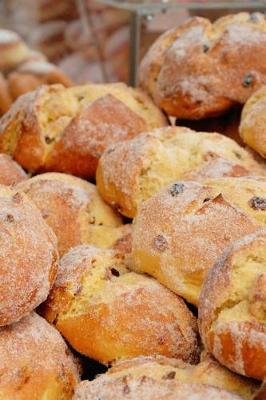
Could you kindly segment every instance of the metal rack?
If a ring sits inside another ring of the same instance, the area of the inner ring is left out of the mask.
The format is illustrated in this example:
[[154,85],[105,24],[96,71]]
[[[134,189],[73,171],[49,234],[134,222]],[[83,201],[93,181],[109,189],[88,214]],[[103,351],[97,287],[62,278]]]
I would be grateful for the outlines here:
[[[165,12],[172,9],[204,10],[227,9],[227,10],[234,9],[266,9],[266,0],[251,0],[233,1],[229,0],[225,1],[214,1],[200,0],[196,1],[178,0],[108,0],[95,0],[96,2],[119,9],[127,10],[130,14],[130,33],[129,84],[136,87],[137,79],[137,74],[139,59],[139,54],[141,38],[141,28],[143,19],[161,12]],[[100,44],[97,40],[96,30],[93,25],[92,20],[89,16],[89,12],[85,4],[85,0],[77,0],[77,4],[79,8],[81,20],[83,20],[84,28],[90,30],[94,38],[96,46],[98,50],[99,59],[101,66],[103,77],[108,77],[104,68],[103,57]]]

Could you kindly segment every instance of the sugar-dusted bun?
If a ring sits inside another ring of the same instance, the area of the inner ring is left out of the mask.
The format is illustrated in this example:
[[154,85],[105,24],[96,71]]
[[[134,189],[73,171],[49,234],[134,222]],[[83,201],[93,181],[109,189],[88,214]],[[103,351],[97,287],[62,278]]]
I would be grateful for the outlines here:
[[31,199],[40,210],[44,219],[53,230],[58,238],[58,247],[61,255],[73,247],[82,244],[92,243],[99,246],[108,247],[113,245],[124,234],[118,230],[122,222],[120,217],[100,198],[95,185],[75,177],[69,175],[58,173],[45,173],[34,177],[17,185],[15,189],[24,192]]
[[18,183],[27,179],[27,176],[23,169],[9,156],[5,154],[0,154],[0,184],[3,185],[13,185]]
[[266,125],[266,86],[257,91],[249,98],[244,107],[242,113],[241,118],[240,131],[240,135],[244,142],[264,158],[266,158],[266,135],[265,131]]
[[264,15],[259,13],[254,14],[240,13],[221,18],[212,24],[209,20],[195,17],[187,21],[182,25],[167,32],[158,38],[142,61],[140,68],[140,84],[154,99],[157,105],[170,115],[185,119],[199,119],[217,115],[226,111],[236,104],[244,104],[251,94],[257,89],[266,83],[266,69],[263,62],[266,44],[266,24]]
[[172,181],[185,178],[185,174],[202,167],[207,162],[218,157],[231,161],[250,171],[261,171],[261,167],[255,162],[251,155],[232,140],[216,133],[205,133],[193,131],[187,128],[175,127],[157,129],[149,133],[144,133],[129,141],[111,146],[106,150],[100,160],[97,172],[97,186],[103,198],[110,204],[118,208],[121,213],[129,217],[134,217],[141,203]]
[[171,380],[166,380],[158,381],[145,375],[138,378],[135,378],[130,375],[122,377],[110,376],[105,374],[100,376],[93,381],[83,381],[77,386],[73,400],[93,400],[97,399],[106,400],[138,400],[142,399],[149,400],[220,400],[242,400],[239,396],[215,387],[198,383],[194,384],[190,384]]
[[7,80],[6,80],[1,72],[0,73],[0,116],[7,112],[10,107],[12,103],[12,99],[8,84]]
[[0,71],[6,71],[12,68],[16,67],[25,60],[26,60],[30,52],[29,48],[26,45],[20,37],[14,32],[4,29],[0,29]]
[[232,370],[241,374],[262,380],[266,378],[266,326],[265,315],[266,293],[266,230],[259,230],[230,246],[220,257],[208,275],[205,281],[200,298],[199,313],[199,323],[202,339],[207,349],[224,365]]
[[161,356],[145,357],[142,356],[134,359],[121,361],[114,364],[106,373],[118,377],[129,375],[136,379],[144,376],[155,379],[156,381],[169,380],[175,380],[186,383],[197,383],[209,385],[240,395],[242,399],[249,400],[253,399],[253,395],[259,391],[259,384],[254,380],[245,378],[228,370],[220,364],[209,354],[203,353],[202,358],[199,364],[193,365],[185,363],[180,360],[166,358]]
[[70,173],[86,178],[94,178],[99,157],[108,145],[121,140],[129,139],[144,131],[165,125],[167,121],[161,112],[144,93],[121,84],[110,84],[102,85],[92,84],[66,89],[60,85],[42,86],[35,91],[18,99],[1,121],[0,126],[0,151],[9,153],[26,169],[32,171],[53,171]]
[[193,363],[197,362],[199,350],[197,340],[197,327],[196,320],[185,304],[183,300],[151,278],[131,272],[127,269],[122,255],[111,250],[105,250],[90,246],[78,246],[61,258],[57,279],[48,299],[44,305],[43,314],[48,321],[54,323],[57,328],[67,340],[77,351],[105,364],[115,360],[135,357],[141,355],[154,355],[159,354],[180,359]]
[[266,181],[254,179],[236,178],[220,178],[220,180],[209,180],[207,185],[189,181],[179,181],[164,189],[145,202],[140,209],[133,223],[132,265],[135,270],[147,273],[155,277],[163,284],[193,304],[197,305],[204,278],[207,272],[213,265],[216,259],[230,243],[254,231],[259,225],[265,226],[265,212],[262,204],[265,200],[266,190]]
[[63,339],[57,331],[42,318],[33,312],[20,321],[9,326],[0,328],[0,373],[1,377],[0,392],[0,396],[1,400],[68,400],[72,399],[75,386],[79,383],[78,369],[75,361]]
[[52,231],[44,221],[39,211],[31,201],[23,194],[4,186],[0,186],[0,229],[1,233],[0,252],[0,263],[1,267],[0,274],[0,326],[6,325],[18,320],[25,315],[34,309],[47,298],[50,289],[54,282],[57,270],[57,264],[58,258],[56,237]]

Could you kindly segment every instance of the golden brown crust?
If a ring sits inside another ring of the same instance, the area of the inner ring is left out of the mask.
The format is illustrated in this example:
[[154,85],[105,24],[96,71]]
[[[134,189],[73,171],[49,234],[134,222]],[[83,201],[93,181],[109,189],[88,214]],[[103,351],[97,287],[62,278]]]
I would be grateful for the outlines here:
[[118,209],[125,216],[134,217],[141,203],[146,200],[160,189],[176,179],[184,179],[186,174],[203,167],[208,161],[218,158],[222,158],[233,162],[246,169],[252,173],[262,173],[263,170],[250,154],[230,139],[216,133],[195,132],[187,128],[175,127],[157,129],[148,133],[140,134],[137,138],[110,146],[103,154],[100,160],[97,172],[97,186],[103,198],[110,204]]
[[193,365],[185,363],[180,360],[166,358],[161,356],[145,357],[142,356],[134,359],[121,361],[114,364],[107,372],[108,376],[110,374],[119,378],[130,374],[133,378],[137,378],[144,376],[155,379],[156,381],[171,380],[176,380],[180,382],[193,384],[197,383],[214,386],[241,396],[244,400],[249,400],[253,399],[253,395],[258,391],[260,385],[256,381],[242,377],[232,372],[221,365],[209,354],[203,353],[199,364]]
[[120,217],[101,199],[94,185],[78,178],[69,175],[57,173],[45,173],[34,177],[17,185],[16,189],[27,194],[27,195],[35,204],[40,210],[44,219],[53,230],[58,238],[58,248],[61,255],[71,248],[80,244],[84,244],[89,243],[105,247],[111,247],[121,234],[115,229],[120,226],[122,222]]
[[27,175],[21,167],[9,156],[5,154],[0,154],[0,184],[3,185],[13,185],[18,183],[27,179]]
[[266,136],[265,132],[266,120],[265,116],[266,106],[266,87],[263,87],[252,95],[248,100],[245,105],[242,112],[240,128],[240,133],[241,137],[245,143],[258,153],[264,158],[266,158]]
[[[140,83],[152,96],[157,104],[170,115],[186,119],[200,119],[216,115],[224,112],[236,104],[243,104],[254,91],[266,83],[266,69],[262,61],[266,42],[266,24],[263,14],[257,13],[255,19],[250,13],[241,13],[221,18],[212,24],[209,20],[202,18],[194,18],[166,34],[151,48],[142,62],[140,69]],[[147,78],[150,73],[151,79]]]
[[1,195],[0,199],[1,211],[0,219],[1,239],[0,264],[1,264],[0,296],[1,300],[0,307],[0,326],[6,325],[18,320],[25,315],[34,309],[46,299],[56,277],[58,260],[57,243],[55,235],[42,218],[40,212],[26,196],[1,185],[0,190]]
[[136,400],[140,399],[151,400],[189,400],[195,398],[198,400],[241,400],[241,397],[238,396],[226,391],[206,385],[198,384],[189,384],[171,380],[157,381],[152,378],[142,376],[138,378],[134,378],[130,375],[123,377],[118,377],[106,375],[102,375],[92,382],[84,381],[79,385],[77,387],[73,400],[93,400],[100,397],[103,400],[111,400],[115,398],[117,400]]
[[79,382],[78,369],[73,357],[59,333],[41,317],[33,313],[24,318],[20,321],[9,326],[0,328],[0,372],[1,376],[0,395],[1,399],[6,400],[10,399],[15,400],[38,400],[42,399],[53,400],[71,400],[74,389]]
[[[137,271],[145,272],[156,278],[166,286],[183,297],[188,301],[197,305],[202,284],[207,272],[213,265],[216,259],[229,244],[245,235],[254,231],[259,224],[263,225],[265,216],[248,206],[241,209],[241,205],[253,196],[248,186],[246,190],[244,184],[239,196],[237,192],[240,185],[233,186],[223,192],[222,184],[218,186],[204,185],[190,181],[178,181],[155,195],[144,203],[140,209],[134,221],[133,228],[132,253],[132,268]],[[260,191],[260,182],[256,182],[255,187]],[[226,186],[226,180],[230,178],[223,178]],[[231,178],[236,180],[241,178]]]
[[[167,121],[163,114],[151,101],[145,94],[138,90],[130,88],[123,84],[115,84],[99,85],[93,84],[70,88],[65,88],[59,85],[42,86],[31,93],[18,98],[9,111],[2,119],[0,125],[0,151],[11,155],[26,169],[34,172],[43,171],[51,171],[66,172],[83,177],[94,178],[98,160],[103,150],[111,143],[131,138],[146,130],[167,125]],[[34,86],[40,80],[45,79],[37,75],[33,77],[27,73],[30,69],[26,69],[25,80],[21,79],[22,72],[16,72],[10,76],[10,82],[14,95],[27,90],[27,84]]]
[[2,73],[0,73],[0,116],[6,112],[7,112],[10,107],[12,103],[12,100],[8,84]]
[[132,272],[128,271],[121,255],[111,250],[102,250],[98,248],[87,246],[80,246],[73,249],[62,258],[57,279],[49,298],[45,304],[43,312],[45,317],[56,326],[63,335],[76,350],[94,359],[106,364],[114,360],[135,357],[141,355],[151,355],[160,354],[181,359],[193,363],[197,362],[199,350],[197,340],[197,329],[196,320],[181,299],[152,279]]
[[208,275],[203,287],[200,298],[199,317],[199,324],[202,338],[207,349],[224,365],[238,373],[258,379],[265,379],[266,373],[266,327],[265,320],[266,266],[266,230],[259,230],[237,242],[227,249],[218,260]]

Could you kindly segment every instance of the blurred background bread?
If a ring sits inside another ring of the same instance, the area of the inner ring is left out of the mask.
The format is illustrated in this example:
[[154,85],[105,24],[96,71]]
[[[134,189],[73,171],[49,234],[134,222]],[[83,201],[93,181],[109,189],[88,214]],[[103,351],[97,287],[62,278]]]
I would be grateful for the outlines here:
[[49,322],[54,323],[57,328],[67,340],[77,351],[105,364],[109,363],[115,360],[135,357],[141,355],[154,355],[158,354],[181,359],[195,364],[198,360],[199,352],[196,320],[185,304],[183,300],[151,278],[131,272],[127,268],[122,255],[111,250],[105,250],[90,246],[78,246],[62,257],[56,281],[48,299],[43,308],[42,313]]
[[257,231],[233,244],[221,255],[208,275],[203,287],[200,298],[199,315],[199,323],[202,339],[208,350],[224,365],[235,372],[261,380],[265,379],[266,373],[266,327],[265,323],[266,285],[266,245],[266,229]]
[[32,313],[13,325],[2,327],[0,331],[0,372],[1,376],[0,395],[1,399],[36,400],[44,399],[49,400],[70,400],[73,394],[74,388],[79,382],[79,374],[78,367],[69,349],[60,334],[42,318],[34,313]]

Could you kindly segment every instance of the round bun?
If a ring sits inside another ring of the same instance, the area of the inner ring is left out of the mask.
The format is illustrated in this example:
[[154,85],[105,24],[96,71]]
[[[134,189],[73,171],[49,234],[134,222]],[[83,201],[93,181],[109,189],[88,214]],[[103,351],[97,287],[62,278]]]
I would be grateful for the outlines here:
[[150,400],[190,400],[194,399],[201,400],[242,400],[239,396],[215,387],[210,386],[197,383],[191,384],[170,380],[155,381],[155,379],[144,376],[137,378],[130,376],[119,377],[106,375],[102,375],[93,381],[84,381],[77,386],[73,400],[94,400],[99,398],[102,400],[137,400],[141,399]]
[[[186,174],[203,167],[209,161],[218,157],[231,161],[250,171],[261,173],[261,168],[254,160],[251,155],[232,140],[220,134],[196,132],[187,128],[175,127],[157,129],[149,133],[144,133],[129,141],[111,146],[105,151],[100,160],[97,172],[97,186],[103,198],[110,204],[117,208],[125,216],[134,217],[141,203],[150,197],[160,189],[176,179],[184,179]],[[231,170],[235,176],[234,169]]]
[[25,60],[26,60],[30,52],[29,48],[26,45],[18,35],[14,32],[4,29],[0,29],[0,71],[6,71],[16,67]]
[[206,185],[190,181],[179,181],[164,189],[145,202],[140,209],[134,221],[133,227],[132,254],[134,270],[147,273],[158,279],[163,284],[193,304],[197,305],[202,284],[207,272],[213,265],[216,259],[230,243],[254,231],[259,225],[265,227],[266,181],[253,178],[222,178],[209,180]]
[[263,87],[250,97],[244,107],[242,112],[240,128],[240,135],[244,142],[254,150],[260,154],[264,158],[266,158],[266,135],[265,131],[266,125],[266,87]]
[[101,199],[97,191],[96,186],[79,178],[64,174],[58,173],[45,173],[34,177],[17,185],[16,190],[23,192],[31,199],[40,210],[44,219],[53,230],[58,238],[58,248],[61,255],[73,247],[82,244],[90,243],[103,247],[108,247],[113,245],[125,233],[119,229],[122,222],[120,217]]
[[106,373],[118,377],[129,375],[136,379],[144,376],[155,379],[156,381],[171,380],[192,384],[197,383],[213,386],[236,394],[247,400],[251,400],[259,388],[259,384],[255,381],[243,377],[230,371],[221,365],[209,354],[203,353],[200,363],[196,365],[187,364],[179,360],[166,358],[161,356],[145,357],[140,357],[130,360],[120,361],[110,368]]
[[266,45],[266,27],[265,16],[259,13],[253,14],[243,13],[222,17],[212,24],[208,19],[194,17],[182,25],[165,33],[157,39],[144,58],[140,67],[140,84],[153,98],[158,106],[168,114],[182,119],[199,119],[217,115],[226,111],[236,104],[244,104],[253,92],[266,83],[266,69],[263,61]]
[[0,151],[10,154],[26,169],[32,171],[49,171],[64,172],[86,178],[94,178],[98,160],[107,146],[118,141],[130,139],[143,131],[166,125],[166,119],[146,95],[136,89],[130,88],[123,84],[112,84],[100,85],[93,84],[67,89],[60,85],[41,86],[33,92],[20,97],[12,106],[8,113],[2,119],[0,125]]
[[0,326],[6,325],[18,320],[22,317],[30,312],[46,299],[56,277],[58,256],[56,236],[44,221],[39,211],[34,205],[26,196],[4,186],[0,186],[0,207],[1,211],[0,218],[1,244],[0,242],[0,262],[1,266],[0,277]]
[[79,381],[78,373],[78,369],[73,357],[59,333],[42,318],[33,312],[20,321],[9,326],[0,328],[0,372],[1,376],[0,395],[1,399],[6,400],[37,400],[41,399],[52,400],[71,400],[75,387]]
[[9,156],[5,154],[0,154],[0,184],[3,185],[13,185],[27,179],[27,175],[18,163],[17,163]]
[[104,250],[89,246],[80,246],[73,249],[61,258],[59,271],[55,284],[46,303],[43,307],[43,314],[48,321],[54,323],[57,328],[67,340],[77,351],[105,364],[115,360],[135,357],[141,355],[154,355],[159,354],[184,360],[193,363],[198,361],[197,325],[196,320],[185,304],[183,300],[151,278],[131,272],[127,269],[122,256],[112,250]]
[[202,339],[207,349],[224,365],[235,372],[261,380],[266,378],[266,326],[265,322],[266,286],[266,230],[259,230],[230,246],[220,257],[208,275],[205,281],[200,298],[199,313],[199,323]]

